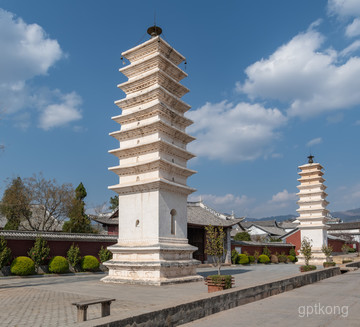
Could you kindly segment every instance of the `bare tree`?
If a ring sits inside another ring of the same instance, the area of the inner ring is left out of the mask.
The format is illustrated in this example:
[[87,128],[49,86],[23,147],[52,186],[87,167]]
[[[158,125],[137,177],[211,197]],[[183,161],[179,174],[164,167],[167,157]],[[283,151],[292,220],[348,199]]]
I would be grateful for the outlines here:
[[74,196],[74,190],[71,184],[66,184],[58,185],[55,179],[50,180],[46,180],[41,173],[38,175],[34,174],[32,177],[25,179],[25,185],[30,195],[30,205],[32,213],[31,217],[27,216],[24,220],[20,222],[20,228],[25,230],[48,231],[61,230],[62,223],[67,217],[72,200]]

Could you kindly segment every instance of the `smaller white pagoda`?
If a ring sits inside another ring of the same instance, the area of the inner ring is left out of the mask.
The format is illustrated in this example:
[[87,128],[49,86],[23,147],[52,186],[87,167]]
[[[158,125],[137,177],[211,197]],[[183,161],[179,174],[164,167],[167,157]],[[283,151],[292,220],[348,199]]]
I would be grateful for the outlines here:
[[[308,163],[298,167],[300,170],[299,174],[301,177],[297,180],[301,183],[297,187],[299,190],[298,195],[300,200],[296,203],[300,206],[297,210],[299,214],[298,220],[300,223],[299,227],[301,235],[301,242],[305,237],[311,240],[313,257],[310,261],[311,264],[322,264],[326,258],[321,249],[322,249],[323,245],[327,246],[327,230],[329,227],[325,224],[327,220],[327,215],[329,211],[326,208],[329,203],[325,198],[327,197],[327,193],[325,192],[326,186],[323,184],[325,180],[323,177],[323,168],[321,164],[313,162],[314,156],[310,155],[308,158]],[[298,264],[304,264],[304,258],[300,253]]]

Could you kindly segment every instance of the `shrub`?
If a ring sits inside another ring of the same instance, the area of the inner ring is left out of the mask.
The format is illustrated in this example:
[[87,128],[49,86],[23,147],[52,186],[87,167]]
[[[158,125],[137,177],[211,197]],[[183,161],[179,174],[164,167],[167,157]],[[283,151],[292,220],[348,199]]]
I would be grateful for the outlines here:
[[270,262],[270,258],[266,255],[263,254],[259,256],[258,261],[260,263],[268,263]]
[[251,241],[251,237],[249,233],[244,231],[245,232],[240,232],[235,235],[234,238],[235,241]]
[[271,263],[278,264],[279,263],[277,255],[271,255],[270,258]]
[[52,258],[49,264],[49,271],[52,273],[59,273],[57,274],[65,273],[69,271],[69,264],[65,257],[59,256],[54,256],[56,257]]
[[343,244],[343,246],[341,248],[342,252],[346,254],[348,253],[350,248],[347,244]]
[[238,263],[241,264],[247,264],[249,263],[249,259],[247,255],[245,254],[239,254],[238,259]]
[[353,260],[349,259],[346,259],[342,260],[342,262],[343,264],[353,262]]
[[45,264],[45,263],[48,258],[50,251],[50,249],[48,245],[47,246],[47,241],[40,237],[37,237],[33,246],[28,253],[28,256],[34,261],[36,269],[41,265]]
[[233,251],[232,249],[231,255],[231,259],[233,264],[237,264],[238,260],[239,253],[234,249]]
[[291,248],[289,251],[289,255],[296,257],[296,252],[294,248]]
[[270,237],[269,241],[272,242],[281,242],[283,241],[279,238]]
[[254,255],[255,262],[259,262],[258,261],[260,255],[259,251],[255,250],[257,251],[254,251],[253,257]]
[[263,249],[263,253],[262,254],[267,256],[270,257],[271,256],[271,252],[270,251],[267,247],[266,245]]
[[288,255],[287,258],[289,262],[295,262],[296,258],[292,255]]
[[83,257],[81,261],[81,266],[82,270],[87,271],[97,271],[99,268],[99,262],[97,258],[91,255],[87,255]]
[[302,265],[301,267],[300,265],[300,270],[301,272],[305,272],[315,270],[317,269],[315,265]]
[[73,243],[67,252],[67,259],[72,267],[74,267],[80,263],[81,261],[81,255],[79,247]]
[[356,249],[351,247],[350,246],[348,252],[351,253],[357,252],[356,251]]
[[278,261],[281,263],[286,263],[288,258],[287,257],[283,251],[279,256],[278,254]]
[[324,268],[336,266],[336,263],[334,262],[323,262],[323,266]]
[[30,275],[35,273],[35,264],[34,262],[31,258],[27,257],[21,256],[14,259],[11,265],[11,273],[17,275],[21,276]]
[[107,248],[103,248],[103,246],[101,246],[101,248],[98,254],[101,264],[102,263],[111,259],[112,259],[112,254]]
[[255,257],[251,255],[248,256],[249,260],[250,263],[254,263],[255,261]]
[[11,249],[7,247],[7,242],[4,237],[0,237],[0,269],[10,263],[11,255]]

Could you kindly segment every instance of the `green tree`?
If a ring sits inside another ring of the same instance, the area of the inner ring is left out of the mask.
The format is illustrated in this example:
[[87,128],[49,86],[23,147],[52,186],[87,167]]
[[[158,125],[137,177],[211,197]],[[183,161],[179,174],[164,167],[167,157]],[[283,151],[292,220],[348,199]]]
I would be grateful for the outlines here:
[[47,243],[47,241],[40,237],[37,237],[34,243],[34,246],[29,250],[28,255],[34,262],[35,264],[35,269],[37,270],[39,266],[45,264],[46,260],[47,260],[50,253],[50,248]]
[[75,195],[72,201],[69,212],[69,221],[65,222],[63,226],[63,231],[73,233],[92,233],[93,231],[91,224],[90,218],[85,214],[85,204],[84,199],[87,195],[86,189],[81,182],[75,190]]
[[226,236],[224,231],[222,227],[215,227],[211,225],[205,227],[206,233],[206,240],[205,253],[212,256],[213,258],[213,264],[218,270],[218,275],[220,275],[220,270],[222,265],[223,257],[225,250],[224,246],[225,236]]
[[329,245],[330,246],[323,245],[321,251],[322,249],[322,251],[326,257],[326,262],[331,262],[331,258],[330,258],[333,251],[333,248]]
[[8,264],[11,258],[11,249],[7,247],[7,241],[3,238],[5,237],[0,237],[0,269],[4,266]]
[[245,231],[244,232],[240,232],[238,233],[234,236],[234,240],[239,241],[251,241],[251,237],[249,233]]
[[113,197],[110,197],[110,201],[109,199],[110,204],[109,209],[114,210],[116,210],[118,208],[119,204],[119,198],[117,195]]
[[31,194],[26,186],[20,177],[17,177],[12,179],[10,183],[8,184],[3,196],[0,206],[0,212],[7,218],[7,222],[4,229],[9,230],[15,230],[19,229],[20,223],[26,219],[30,219],[32,214],[30,208]]
[[309,264],[309,262],[312,257],[312,249],[311,240],[306,237],[304,237],[301,243],[301,247],[300,250],[303,256],[304,256],[305,264],[307,267]]

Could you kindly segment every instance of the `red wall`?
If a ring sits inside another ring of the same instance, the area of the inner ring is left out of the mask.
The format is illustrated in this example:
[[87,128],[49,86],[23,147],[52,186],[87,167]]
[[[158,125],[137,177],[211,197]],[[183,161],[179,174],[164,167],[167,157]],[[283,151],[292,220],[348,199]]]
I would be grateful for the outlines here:
[[[66,253],[72,244],[78,245],[82,256],[88,255],[92,255],[98,257],[98,253],[102,245],[105,248],[117,242],[109,242],[101,241],[97,242],[81,241],[55,240],[49,240],[47,242],[50,248],[50,257],[57,256],[62,256],[66,257]],[[11,249],[13,257],[24,256],[28,256],[28,252],[34,244],[34,240],[25,240],[7,239],[7,246]]]
[[346,243],[345,240],[338,240],[328,239],[328,245],[332,247],[333,248],[333,252],[342,252],[341,247],[342,249],[342,246]]
[[[246,251],[249,255],[253,255],[255,251],[258,251],[261,255],[265,246],[259,245],[244,245],[232,243],[231,248],[233,250],[237,247],[241,247],[242,253]],[[273,254],[277,253],[281,254],[283,252],[287,255],[288,255],[290,250],[292,247],[290,246],[286,247],[273,245],[270,244],[266,246],[270,251]]]
[[296,254],[299,255],[299,251],[301,247],[301,237],[300,230],[297,231],[289,236],[285,239],[287,244],[293,244],[295,247]]

